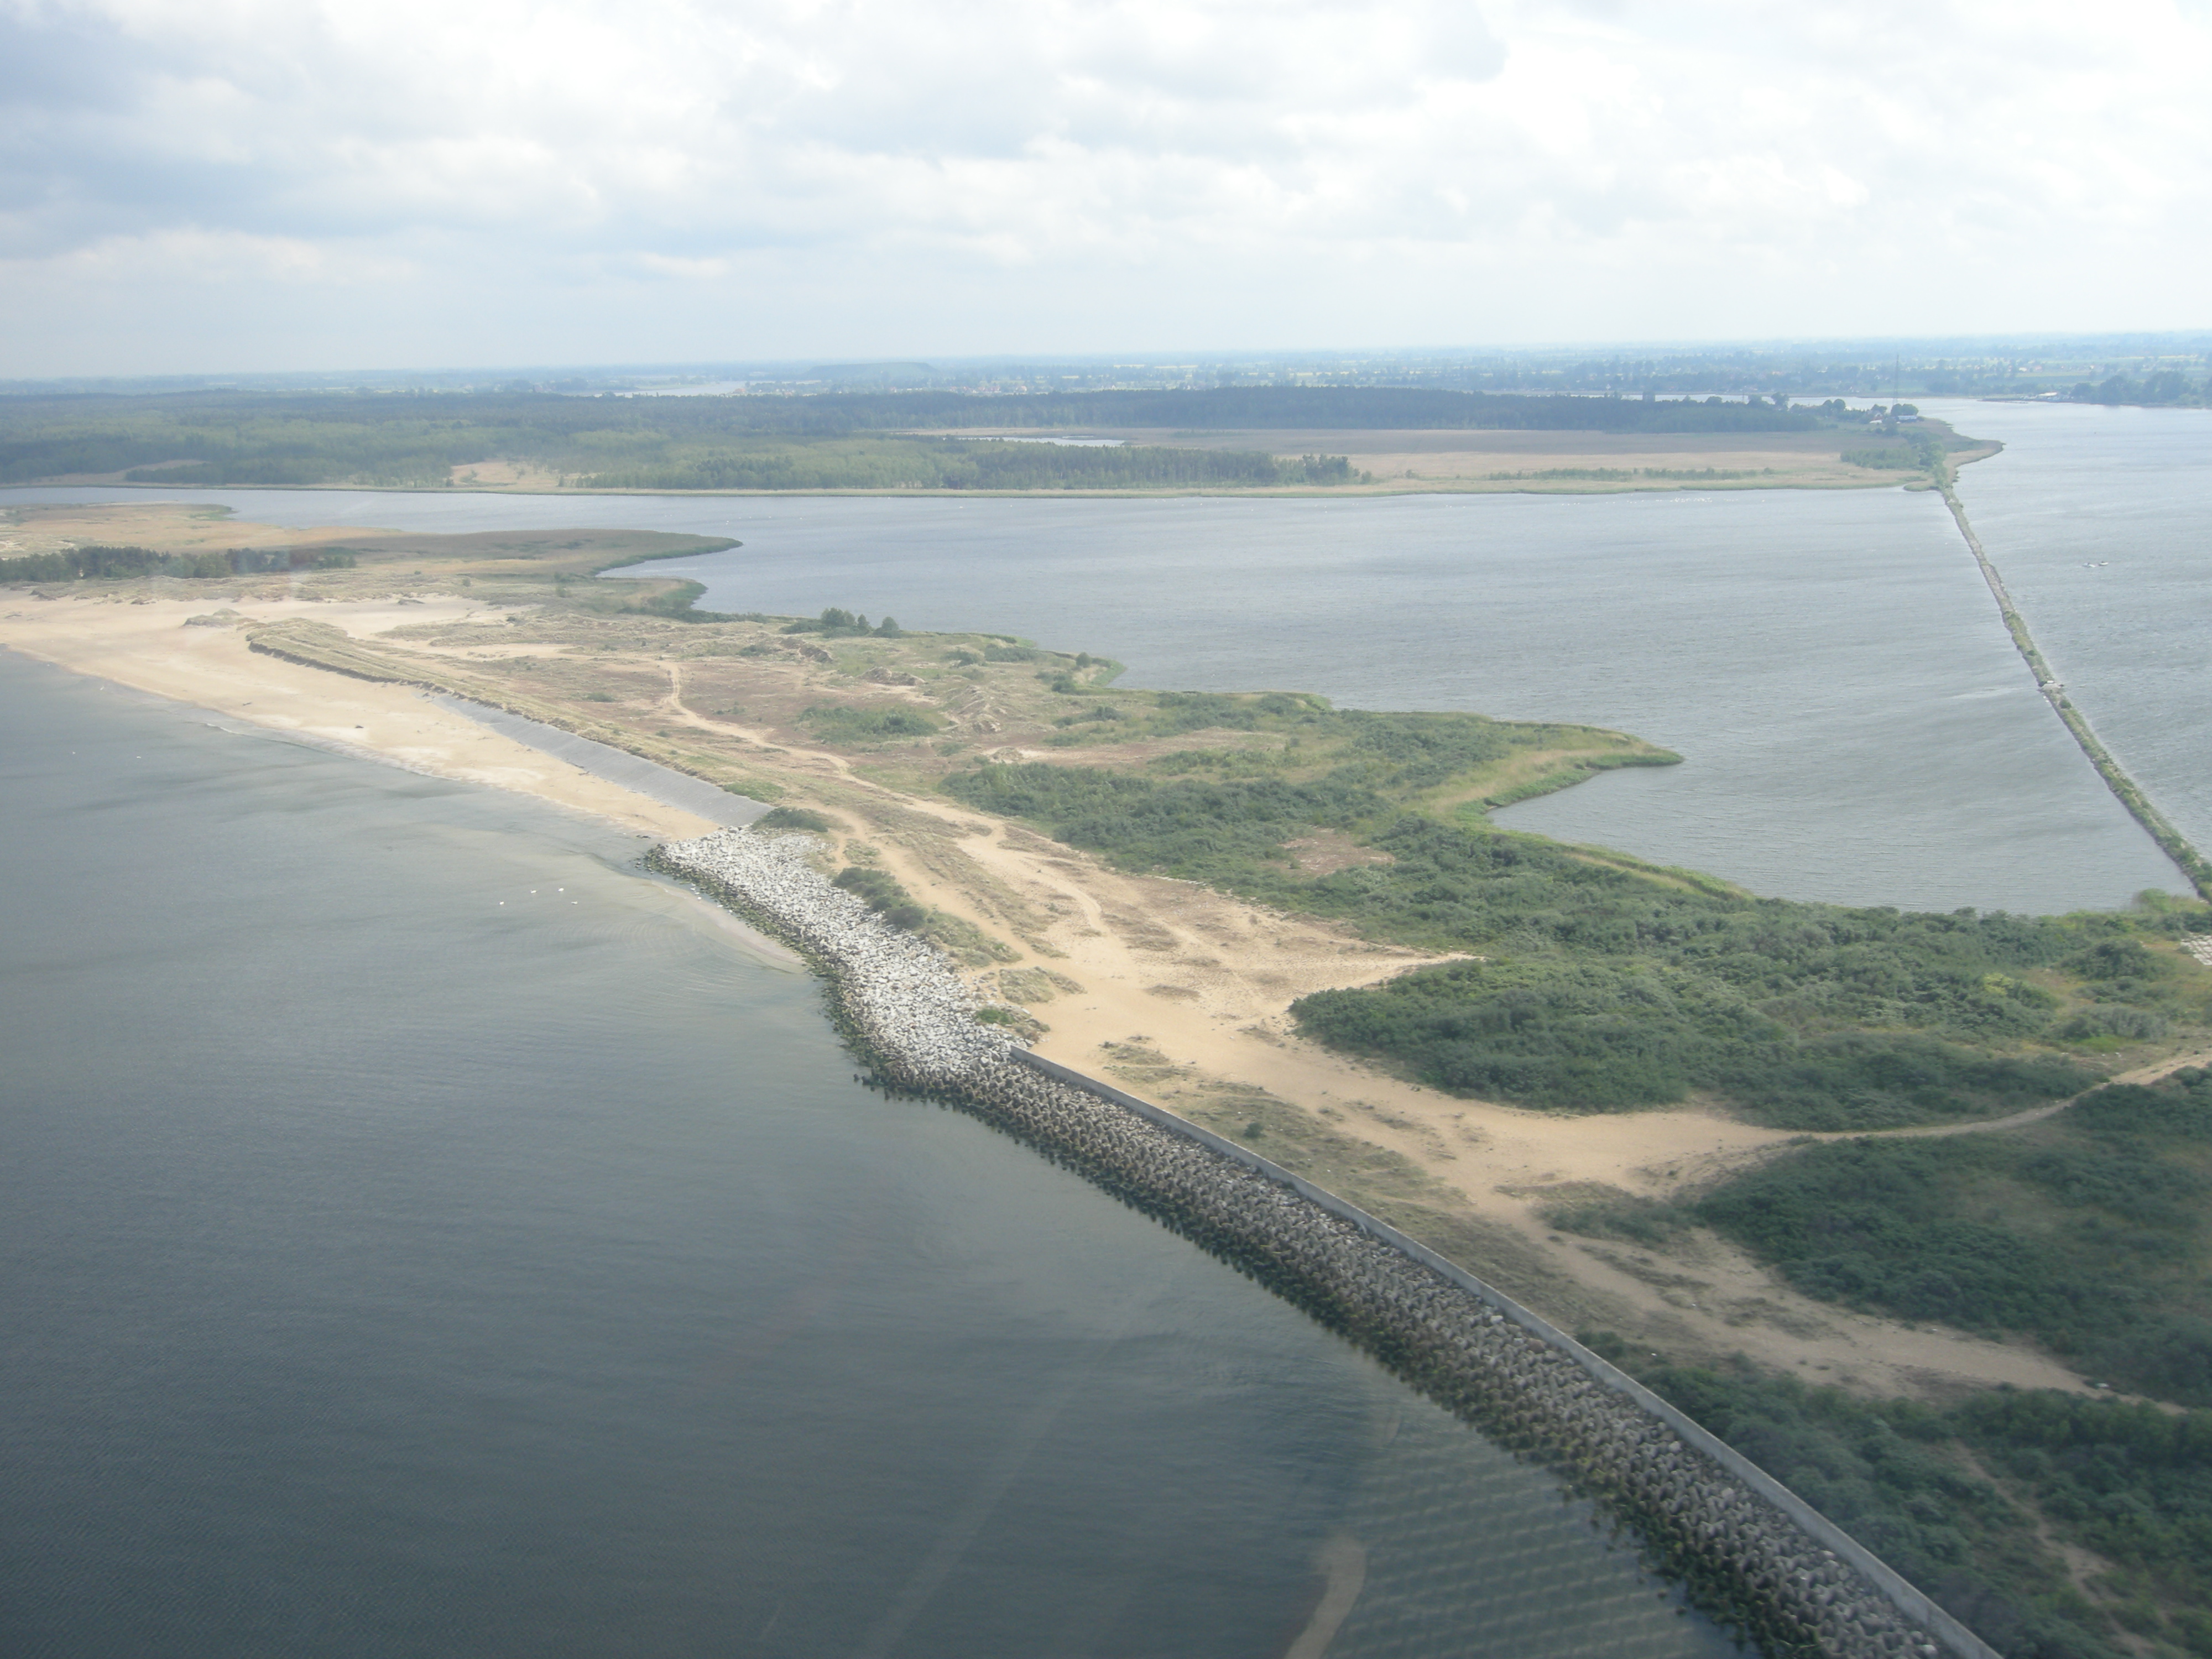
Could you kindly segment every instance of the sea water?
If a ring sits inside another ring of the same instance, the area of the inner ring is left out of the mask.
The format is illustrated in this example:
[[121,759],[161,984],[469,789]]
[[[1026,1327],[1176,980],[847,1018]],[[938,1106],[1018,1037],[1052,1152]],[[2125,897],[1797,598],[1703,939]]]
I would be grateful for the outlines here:
[[1343,1535],[1366,1553],[1366,1585],[1331,1655],[1719,1656],[1730,1645],[1593,1527],[1589,1510],[1234,1272],[974,1119],[859,1086],[810,979],[763,960],[705,903],[637,867],[643,842],[546,805],[332,754],[0,654],[0,1652],[62,1659],[455,1656],[1269,1656],[1283,1652],[1321,1598],[1316,1553]]

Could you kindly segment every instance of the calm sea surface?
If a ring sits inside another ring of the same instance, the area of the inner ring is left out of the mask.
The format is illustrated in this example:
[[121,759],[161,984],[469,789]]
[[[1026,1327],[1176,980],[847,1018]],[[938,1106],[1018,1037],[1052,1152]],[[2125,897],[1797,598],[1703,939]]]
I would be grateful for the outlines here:
[[643,843],[533,803],[321,752],[0,655],[0,1652],[52,1656],[1274,1656],[1316,1604],[1315,1550],[1343,1533],[1368,1550],[1367,1588],[1331,1655],[1721,1656],[1730,1645],[1637,1572],[1547,1478],[1490,1448],[1272,1297],[1079,1181],[966,1117],[857,1087],[808,980],[751,957],[713,910],[634,866]]
[[[2181,876],[2111,797],[2037,694],[1942,504],[1932,495],[1881,490],[1542,497],[1446,495],[1331,501],[559,497],[268,491],[181,492],[279,523],[386,525],[416,531],[613,524],[736,536],[743,549],[652,568],[702,580],[708,608],[806,614],[836,604],[921,629],[993,629],[1127,661],[1128,684],[1206,689],[1296,688],[1370,708],[1468,708],[1508,717],[1583,721],[1629,731],[1680,751],[1684,766],[1618,773],[1500,814],[1504,823],[1721,873],[1767,894],[1856,902],[2046,912],[2123,903],[2145,887],[2186,890]],[[0,499],[146,499],[141,491],[0,491]]]
[[[756,959],[709,909],[635,868],[640,842],[544,807],[324,753],[0,657],[0,1649],[33,1655],[1259,1655],[1280,1653],[1318,1597],[1315,1551],[1346,1534],[1367,1550],[1367,1584],[1331,1655],[1719,1656],[1728,1645],[1606,1546],[1580,1508],[1243,1279],[970,1119],[859,1089],[805,980]],[[1504,816],[1803,897],[2048,911],[2181,884],[2043,711],[1939,502],[1897,492],[1242,502],[561,498],[198,490],[254,518],[445,530],[593,524],[736,535],[744,549],[689,563],[714,608],[809,612],[835,603],[923,628],[990,628],[1122,658],[1139,685],[1304,688],[1369,708],[1458,708],[1620,726],[1681,750],[1686,766],[1608,776]],[[1966,482],[1976,520],[2079,702],[2179,822],[2212,842],[2212,798],[2192,748],[2205,723],[2203,416],[1973,407],[1960,422],[2014,445]],[[142,491],[0,491],[0,499],[147,499]]]
[[2021,404],[1927,404],[1970,434],[2003,440],[2007,452],[1964,470],[1958,487],[1978,534],[2076,707],[2087,712],[2107,745],[2200,851],[2212,848],[2212,768],[2206,765],[2212,714],[2212,411]]

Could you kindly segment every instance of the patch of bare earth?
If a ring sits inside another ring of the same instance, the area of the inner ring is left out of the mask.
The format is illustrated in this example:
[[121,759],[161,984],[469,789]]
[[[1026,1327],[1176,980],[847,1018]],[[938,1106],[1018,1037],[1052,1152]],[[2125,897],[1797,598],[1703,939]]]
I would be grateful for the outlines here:
[[1343,832],[1335,830],[1317,830],[1312,834],[1281,843],[1300,869],[1316,876],[1330,874],[1346,868],[1393,864],[1395,859],[1387,852],[1361,845]]

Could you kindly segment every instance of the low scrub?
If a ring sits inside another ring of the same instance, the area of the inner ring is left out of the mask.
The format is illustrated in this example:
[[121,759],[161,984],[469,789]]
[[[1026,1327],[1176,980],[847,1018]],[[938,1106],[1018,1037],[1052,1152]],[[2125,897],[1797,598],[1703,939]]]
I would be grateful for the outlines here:
[[910,931],[920,930],[931,914],[890,873],[872,866],[848,866],[833,878],[834,885],[859,897],[891,925]]
[[752,828],[763,831],[790,830],[826,834],[840,827],[836,822],[824,813],[808,808],[781,805],[773,808],[754,822]]
[[[2212,1652],[2212,1411],[2173,1412],[2076,1395],[1998,1388],[1943,1408],[1907,1400],[1867,1400],[1737,1362],[1714,1369],[1674,1365],[1604,1331],[1590,1331],[1582,1339],[1799,1493],[1968,1625],[2008,1659],[2114,1659],[2146,1650],[2142,1638],[2163,1644],[2151,1652]],[[2060,1547],[2089,1552],[2112,1568],[2089,1579],[2094,1599],[2077,1587]]]
[[2212,1406],[2212,1275],[2208,1275],[2207,1200],[2212,1200],[2212,1072],[2185,1072],[2152,1089],[2119,1085],[2091,1092],[2067,1111],[2024,1133],[1906,1139],[1862,1139],[1813,1145],[1723,1185],[1695,1205],[1698,1217],[1779,1270],[1803,1293],[1868,1310],[1984,1332],[2031,1336],[2097,1376],[2185,1405]]
[[944,727],[944,719],[929,710],[904,705],[868,707],[839,704],[813,706],[801,714],[800,721],[824,740],[835,743],[884,741],[931,735]]
[[[1811,1131],[1865,1130],[2003,1113],[2080,1093],[2098,1074],[2049,1047],[2094,1030],[2096,1048],[2204,1016],[2204,988],[2166,951],[2148,947],[2202,927],[2200,908],[2057,919],[1969,912],[1935,915],[1768,900],[1607,861],[1554,843],[1431,817],[1407,805],[1513,748],[1522,732],[1496,722],[1358,714],[1283,699],[1291,713],[1273,714],[1252,701],[1193,694],[1115,723],[1117,741],[1176,726],[1278,731],[1299,749],[1233,752],[1220,763],[1171,753],[1138,775],[1088,767],[988,766],[949,778],[945,787],[971,806],[1026,819],[1121,866],[1202,882],[1275,907],[1332,918],[1379,939],[1480,957],[1417,971],[1378,988],[1320,992],[1291,1010],[1307,1035],[1453,1091],[1565,1109],[1628,1109],[1710,1095],[1759,1122]],[[1300,867],[1284,843],[1334,832],[1377,856],[1316,875]],[[1331,765],[1319,775],[1286,776],[1298,757],[1327,744]]]

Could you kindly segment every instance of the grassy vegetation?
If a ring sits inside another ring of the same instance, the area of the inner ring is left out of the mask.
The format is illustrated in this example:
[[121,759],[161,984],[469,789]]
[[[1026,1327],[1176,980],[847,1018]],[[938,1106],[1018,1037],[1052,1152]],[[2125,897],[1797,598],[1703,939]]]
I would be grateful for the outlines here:
[[2037,1341],[2088,1375],[2168,1405],[1998,1388],[1939,1405],[1859,1398],[1735,1362],[1685,1367],[1602,1330],[1583,1338],[1790,1485],[2015,1659],[2115,1659],[2121,1652],[2212,1655],[2212,1072],[2187,1068],[2151,1085],[2114,1085],[2090,1092],[2061,1114],[2002,1133],[1811,1144],[1691,1200],[1667,1203],[1620,1194],[1560,1202],[1544,1215],[1555,1228],[1668,1250],[1709,1225],[1778,1267],[1799,1291],[1868,1312]]
[[188,554],[163,554],[142,546],[90,544],[54,551],[0,559],[0,584],[69,582],[82,580],[118,581],[159,575],[186,580],[217,580],[246,572],[276,570],[349,568],[357,563],[357,556],[347,549],[329,547],[273,550],[240,549]]
[[2067,1112],[2017,1133],[1893,1140],[1856,1140],[1816,1145],[1726,1184],[1695,1206],[1698,1217],[1782,1270],[1794,1285],[1813,1297],[1905,1318],[2034,1339],[2092,1374],[2166,1400],[2212,1407],[2212,1246],[2205,1225],[2212,1188],[2212,1073],[2191,1070],[2154,1089],[2117,1085],[2091,1093]]
[[1601,467],[1554,467],[1523,472],[1495,471],[1486,476],[1493,480],[1623,482],[1641,479],[1685,482],[1717,482],[1740,480],[1759,475],[1742,470],[1662,468],[1657,467],[1619,468]]
[[85,475],[179,485],[442,487],[457,471],[499,460],[527,470],[541,484],[668,489],[1038,489],[1345,484],[1358,479],[1344,459],[1150,447],[1083,447],[933,435],[981,428],[1050,430],[1092,426],[1169,429],[1497,428],[1664,434],[1806,432],[1837,423],[1834,413],[1758,404],[1665,402],[1385,388],[1233,387],[1202,391],[992,396],[930,392],[684,398],[578,398],[538,392],[303,394],[222,391],[144,397],[89,396],[0,398],[0,485]]
[[205,393],[165,398],[0,398],[0,484],[86,475],[171,485],[445,487],[469,468],[500,462],[522,468],[542,483],[603,489],[763,490],[869,489],[994,489],[1328,486],[1359,481],[1344,458],[1142,446],[1092,447],[915,434],[901,427],[1030,424],[1027,420],[975,420],[989,400],[828,398],[592,399],[518,393],[409,395]]
[[943,728],[943,718],[926,709],[902,705],[866,707],[838,703],[818,705],[805,712],[800,720],[813,734],[828,741],[846,744],[865,744],[891,738],[927,736]]
[[832,878],[832,884],[857,896],[889,923],[933,941],[966,965],[978,967],[1016,959],[1018,954],[964,920],[921,903],[893,875],[874,865],[848,865]]
[[[1261,775],[1177,776],[1052,765],[990,766],[951,776],[945,787],[970,805],[1025,819],[1120,865],[1204,882],[1281,908],[1333,917],[1382,939],[1480,957],[1411,973],[1377,988],[1320,992],[1292,1006],[1303,1030],[1334,1048],[1380,1059],[1438,1088],[1547,1107],[1616,1110],[1711,1094],[1758,1121],[1801,1129],[1865,1129],[2003,1112],[2079,1092],[2097,1076],[2069,1054],[2108,1052],[2120,1030],[2151,1035],[2205,1018],[2203,976],[2163,945],[2203,924],[2194,908],[2053,919],[1967,913],[1938,915],[1766,900],[1579,854],[1575,848],[1410,811],[1511,750],[1518,730],[1472,718],[1347,714],[1284,697],[1221,708],[1168,703],[1146,716],[1154,726],[1187,718],[1284,731],[1298,743],[1220,764]],[[1378,856],[1320,876],[1302,870],[1285,844],[1318,830],[1340,832]]]
[[848,865],[833,879],[833,884],[864,900],[870,908],[892,925],[909,931],[918,929],[929,914],[894,877],[878,868]]
[[1601,1330],[1581,1338],[1784,1481],[1976,1630],[2008,1659],[2117,1659],[2127,1653],[2212,1655],[2212,1411],[2182,1412],[2045,1391],[1989,1390],[1943,1407],[1905,1400],[1871,1401],[1737,1362],[1714,1369],[1677,1365]]

